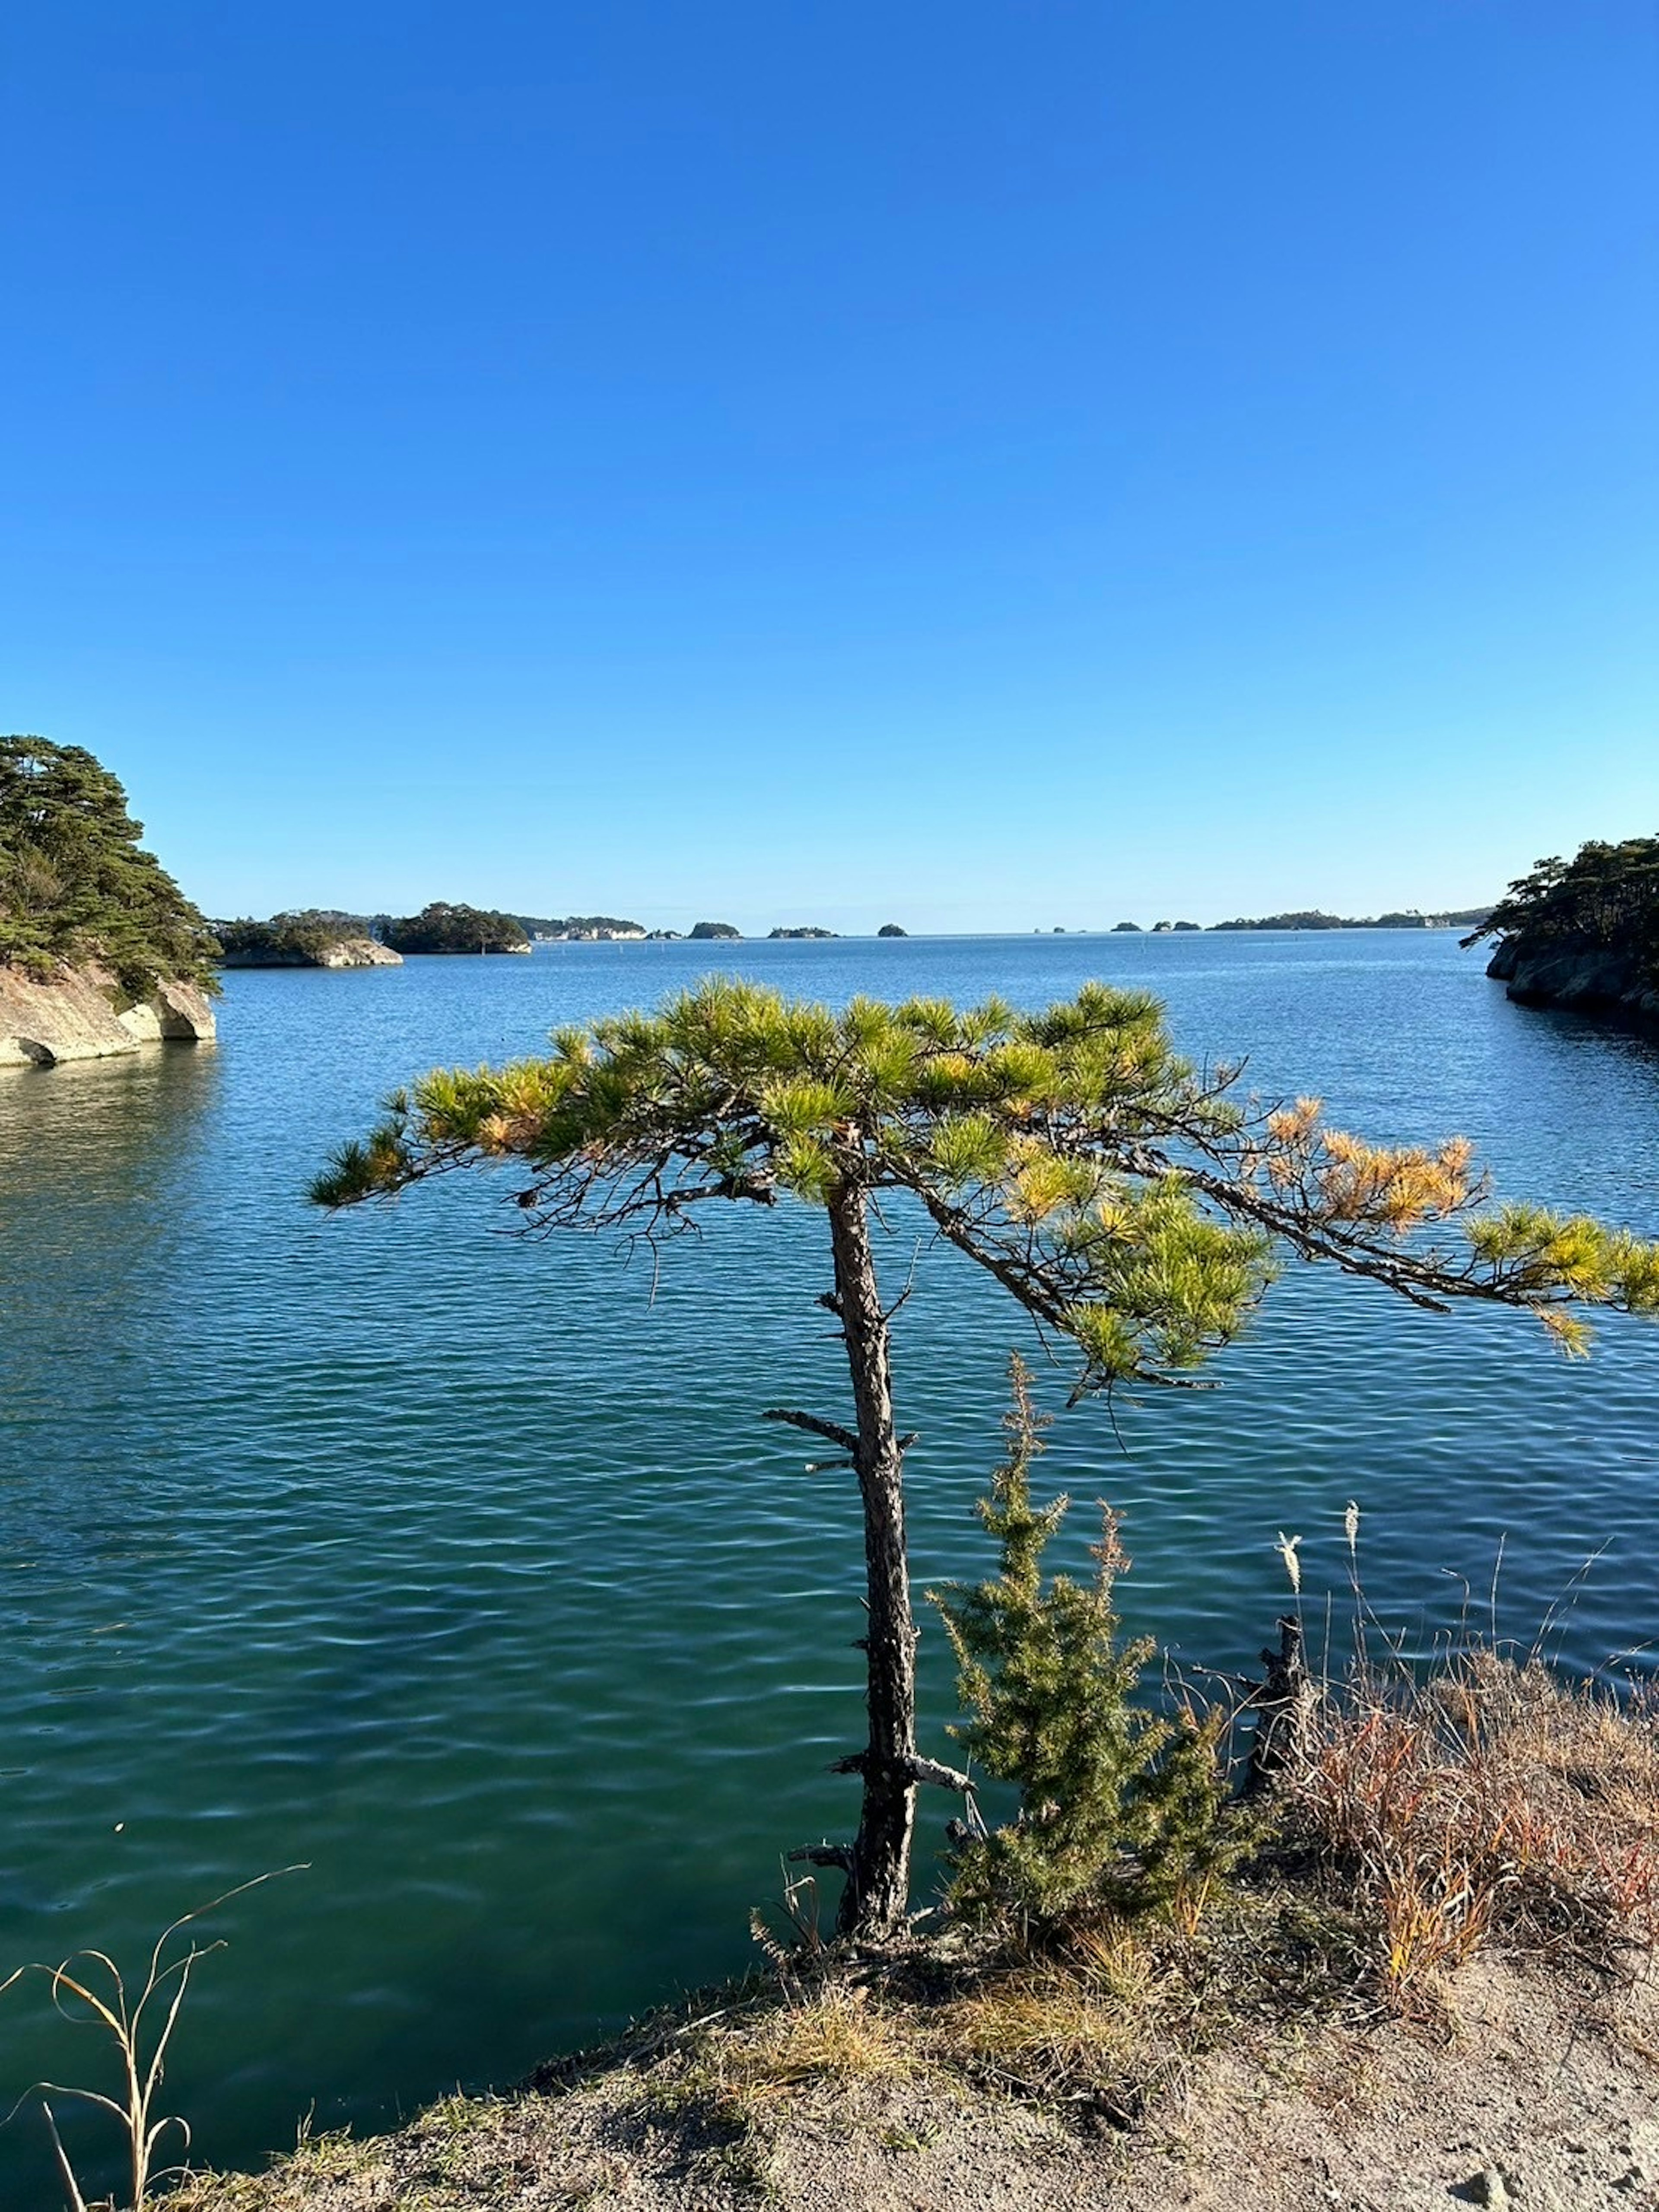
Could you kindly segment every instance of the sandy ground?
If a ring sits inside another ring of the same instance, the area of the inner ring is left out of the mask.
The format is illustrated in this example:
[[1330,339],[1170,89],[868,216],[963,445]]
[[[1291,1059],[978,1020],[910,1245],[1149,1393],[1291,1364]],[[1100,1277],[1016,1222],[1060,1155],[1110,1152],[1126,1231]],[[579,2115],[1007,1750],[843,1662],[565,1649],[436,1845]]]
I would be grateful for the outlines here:
[[805,2082],[768,2094],[760,2124],[732,2130],[703,2098],[676,2099],[659,2072],[617,2069],[562,2094],[447,2102],[393,2136],[312,2144],[270,2176],[208,2178],[185,2191],[190,2212],[534,2212],[579,2206],[641,2212],[747,2212],[762,2204],[798,2212],[1054,2212],[1104,2206],[1115,2212],[1424,2212],[1479,2203],[1522,2212],[1659,2212],[1659,1994],[1650,1977],[1626,1990],[1598,1990],[1482,1956],[1462,1972],[1438,2026],[1326,2027],[1304,2037],[1279,2029],[1197,2063],[1129,2130],[1087,2112],[1048,2111],[944,2083]]

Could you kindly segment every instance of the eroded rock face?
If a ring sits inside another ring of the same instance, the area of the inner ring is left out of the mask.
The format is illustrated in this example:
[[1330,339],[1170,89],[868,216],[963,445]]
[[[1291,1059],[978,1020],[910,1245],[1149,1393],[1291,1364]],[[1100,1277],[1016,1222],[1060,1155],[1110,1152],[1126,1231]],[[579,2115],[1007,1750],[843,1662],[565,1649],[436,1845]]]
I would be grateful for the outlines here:
[[1605,949],[1524,951],[1512,939],[1498,946],[1486,972],[1506,982],[1508,997],[1521,1003],[1610,1015],[1645,1026],[1659,1026],[1659,988],[1644,980],[1630,957]]
[[36,981],[20,969],[0,965],[0,1066],[51,1066],[64,1061],[108,1057],[135,1051],[143,1044],[167,1040],[211,1042],[216,1029],[210,1002],[198,987],[173,980],[159,982],[142,1001],[125,1005],[115,976],[95,963],[60,973],[49,982]]

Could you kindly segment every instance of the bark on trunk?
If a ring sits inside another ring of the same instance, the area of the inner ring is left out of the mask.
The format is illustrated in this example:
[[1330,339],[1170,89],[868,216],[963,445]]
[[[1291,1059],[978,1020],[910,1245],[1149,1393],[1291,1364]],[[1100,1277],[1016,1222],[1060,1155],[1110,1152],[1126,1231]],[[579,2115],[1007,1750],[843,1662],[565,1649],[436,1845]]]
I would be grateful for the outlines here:
[[854,1455],[864,1510],[869,1613],[866,1643],[869,1742],[858,1765],[864,1782],[860,1820],[837,1921],[841,1933],[878,1936],[903,1926],[908,1906],[909,1857],[915,1807],[915,1644],[908,1589],[901,1451],[893,1417],[888,1334],[871,1247],[865,1193],[845,1183],[832,1194],[829,1206],[837,1301],[846,1342],[856,1417],[857,1449]]

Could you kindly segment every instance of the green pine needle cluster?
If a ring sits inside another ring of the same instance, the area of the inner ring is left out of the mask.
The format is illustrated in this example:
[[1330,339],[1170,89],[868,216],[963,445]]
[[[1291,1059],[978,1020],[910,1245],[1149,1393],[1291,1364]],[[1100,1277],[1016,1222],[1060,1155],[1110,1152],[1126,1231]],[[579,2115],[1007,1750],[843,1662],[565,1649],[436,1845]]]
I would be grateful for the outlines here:
[[1270,1274],[1267,1235],[1205,1206],[1173,1171],[1138,1168],[1133,1152],[1177,1129],[1222,1141],[1238,1130],[1241,1110],[1173,1052],[1155,1000],[1091,983],[1072,1000],[1030,1014],[994,1000],[966,1010],[925,998],[895,1006],[859,998],[838,1012],[732,979],[714,978],[662,1005],[555,1033],[551,1057],[491,1069],[432,1071],[368,1139],[343,1147],[312,1190],[319,1203],[343,1205],[475,1159],[516,1158],[530,1164],[526,1206],[538,1219],[604,1228],[650,1209],[671,1230],[690,1206],[712,1195],[771,1204],[784,1195],[821,1206],[838,1185],[915,1194],[944,1237],[986,1266],[1085,1352],[1085,1387],[1195,1364],[1240,1328]]
[[1030,1468],[1048,1421],[1032,1408],[1029,1371],[1017,1353],[1011,1359],[1007,1452],[977,1510],[1000,1551],[997,1577],[971,1587],[954,1583],[932,1593],[958,1663],[958,1694],[968,1719],[951,1730],[982,1771],[1020,1792],[1015,1820],[958,1845],[950,1899],[957,1911],[1030,1932],[1055,1925],[1092,1908],[1165,1911],[1193,1925],[1212,1886],[1242,1856],[1248,1836],[1231,1802],[1212,1724],[1137,1703],[1135,1692],[1155,1647],[1151,1638],[1123,1638],[1115,1602],[1115,1579],[1128,1566],[1109,1510],[1088,1582],[1043,1574],[1043,1554],[1069,1510],[1066,1496],[1040,1508],[1030,1498]]
[[114,971],[124,991],[137,999],[161,978],[179,979],[215,989],[210,963],[217,949],[207,922],[151,854],[139,848],[143,825],[131,818],[121,783],[88,752],[34,736],[0,736],[0,965],[13,964],[43,982],[64,967],[97,959]]
[[[1571,1352],[1586,1335],[1571,1304],[1659,1312],[1659,1249],[1583,1218],[1484,1206],[1487,1188],[1461,1139],[1430,1149],[1375,1147],[1326,1123],[1316,1099],[1255,1112],[1235,1097],[1236,1068],[1196,1069],[1173,1050],[1158,1004],[1146,994],[1089,983],[1072,1000],[1027,1012],[994,999],[966,1009],[924,997],[893,1006],[860,997],[838,1012],[732,978],[713,977],[660,1005],[555,1032],[550,1056],[476,1070],[438,1069],[422,1078],[367,1139],[343,1146],[312,1188],[317,1202],[335,1206],[392,1192],[452,1168],[505,1159],[520,1164],[527,1226],[612,1229],[655,1240],[685,1226],[694,1206],[712,1199],[823,1205],[839,1189],[911,1194],[938,1235],[985,1269],[1043,1326],[1079,1347],[1079,1394],[1127,1382],[1182,1381],[1248,1321],[1285,1250],[1371,1278],[1428,1306],[1474,1297],[1533,1309]],[[1455,1223],[1458,1241],[1433,1241]]]

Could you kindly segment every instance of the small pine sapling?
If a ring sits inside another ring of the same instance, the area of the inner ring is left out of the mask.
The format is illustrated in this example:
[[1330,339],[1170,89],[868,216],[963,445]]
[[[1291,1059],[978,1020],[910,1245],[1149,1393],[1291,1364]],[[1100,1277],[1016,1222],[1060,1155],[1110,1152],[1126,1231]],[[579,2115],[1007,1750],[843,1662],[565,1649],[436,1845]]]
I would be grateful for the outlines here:
[[1241,1855],[1217,1750],[1218,1725],[1186,1711],[1164,1717],[1133,1700],[1155,1644],[1148,1638],[1123,1639],[1115,1603],[1115,1579],[1130,1565],[1109,1508],[1089,1582],[1043,1575],[1043,1553],[1070,1507],[1066,1495],[1041,1508],[1030,1499],[1030,1468],[1049,1419],[1034,1410],[1026,1364],[1016,1354],[1010,1358],[1011,1408],[1003,1419],[1009,1447],[976,1510],[1000,1551],[998,1577],[973,1587],[953,1583],[932,1594],[958,1662],[958,1692],[968,1719],[951,1731],[988,1776],[1018,1787],[1020,1804],[1013,1821],[959,1844],[950,1897],[957,1910],[1041,1929],[1096,1905],[1121,1911],[1164,1910],[1190,1931],[1217,1881]]

